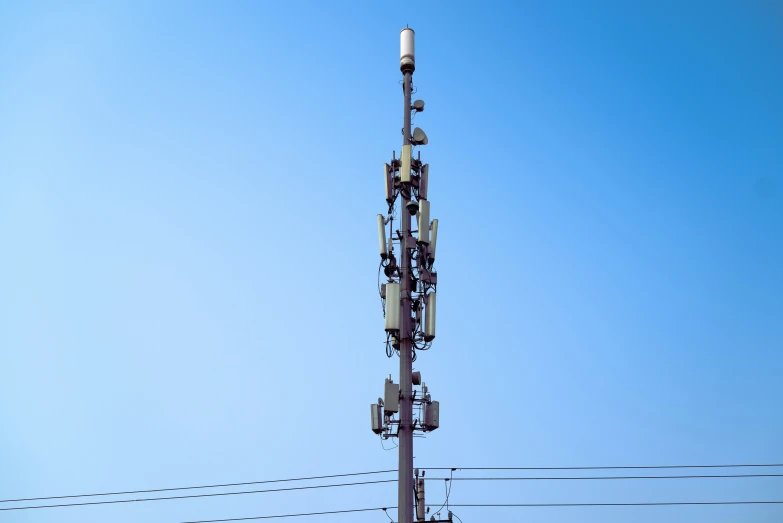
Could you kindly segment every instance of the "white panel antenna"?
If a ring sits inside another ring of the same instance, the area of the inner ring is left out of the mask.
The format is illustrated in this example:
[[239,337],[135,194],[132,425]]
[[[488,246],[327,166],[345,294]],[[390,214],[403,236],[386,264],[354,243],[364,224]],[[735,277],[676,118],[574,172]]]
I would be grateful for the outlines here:
[[406,183],[410,183],[411,179],[411,145],[403,145],[402,148],[400,162],[401,162],[400,169],[400,178],[401,182]]
[[388,256],[388,254],[385,233],[385,228],[384,219],[383,215],[379,214],[377,216],[378,235],[380,255],[382,259],[386,259]]
[[431,235],[428,253],[428,257],[431,264],[435,260],[436,248],[438,229],[438,219],[433,219],[431,227]]
[[371,423],[372,431],[377,434],[381,434],[384,429],[384,419],[383,415],[382,406],[377,404],[371,404]]
[[384,173],[385,194],[385,198],[387,202],[391,202],[393,199],[393,183],[389,164],[384,163],[383,167]]
[[418,239],[418,243],[429,243],[429,231],[430,204],[429,200],[419,199],[419,211],[417,215]]
[[388,332],[397,332],[400,328],[400,283],[386,283],[385,326],[385,330]]
[[436,293],[432,292],[426,296],[425,316],[424,337],[426,342],[432,341],[435,337],[436,329]]
[[424,164],[421,168],[421,175],[419,187],[418,195],[420,199],[427,199],[428,183],[428,164]]

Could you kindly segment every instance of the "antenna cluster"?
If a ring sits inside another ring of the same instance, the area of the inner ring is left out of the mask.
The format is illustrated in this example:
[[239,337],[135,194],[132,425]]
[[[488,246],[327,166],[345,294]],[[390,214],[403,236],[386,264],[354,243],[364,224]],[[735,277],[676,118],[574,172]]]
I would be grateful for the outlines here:
[[[393,418],[399,412],[400,386],[394,383],[390,374],[386,379],[384,385],[384,398],[378,398],[377,404],[371,405],[371,411],[372,431],[385,439],[399,436],[399,432],[393,430],[395,426],[399,426],[400,421]],[[421,372],[412,372],[413,385],[420,385],[420,389],[413,391],[413,403],[418,409],[418,417],[413,420],[413,429],[425,432],[433,431],[439,427],[439,402],[432,400],[429,390],[425,383],[421,381]]]
[[[438,219],[430,220],[430,203],[428,199],[429,165],[422,162],[420,152],[413,158],[412,147],[427,144],[428,139],[424,131],[416,127],[398,157],[393,151],[391,161],[383,164],[384,192],[387,208],[386,214],[377,214],[377,228],[381,268],[388,281],[379,286],[385,321],[387,356],[400,355],[402,338],[411,340],[411,362],[416,360],[416,350],[429,350],[436,335],[436,301],[437,273],[434,269],[438,229]],[[371,406],[372,431],[386,439],[399,435],[391,429],[400,422],[393,419],[399,410],[400,396],[400,385],[394,383],[390,375],[385,381],[383,398]],[[419,409],[419,417],[413,420],[413,430],[431,431],[439,427],[439,403],[432,400],[419,372],[411,372],[412,385],[421,385],[421,391],[414,390],[411,399],[413,405]],[[405,28],[401,34],[401,70],[412,72],[414,68],[413,31]],[[398,228],[394,228],[398,206],[401,212],[416,218],[416,229],[412,229],[410,220],[397,220]],[[424,112],[424,100],[417,100],[406,106],[410,114]],[[402,285],[406,277],[410,285]],[[408,321],[404,321],[404,314],[408,315]],[[402,307],[405,301],[410,307]]]
[[[439,428],[439,403],[432,400],[419,372],[413,372],[412,367],[418,351],[429,350],[436,336],[436,305],[437,273],[434,268],[439,220],[431,220],[431,205],[429,199],[429,165],[422,162],[420,151],[414,156],[413,148],[429,144],[427,134],[418,127],[411,131],[412,116],[425,110],[424,100],[410,101],[413,93],[412,76],[415,69],[414,31],[407,27],[400,32],[400,70],[403,75],[403,143],[399,156],[393,151],[391,161],[383,163],[385,212],[376,216],[380,263],[378,274],[386,337],[386,353],[388,357],[399,355],[400,369],[399,384],[393,382],[391,375],[384,382],[384,396],[371,406],[371,429],[383,439],[395,437],[399,443],[398,492],[399,523],[413,523],[413,435],[415,431],[428,432]],[[384,283],[380,282],[381,268],[386,279]]]
[[[430,202],[427,198],[429,165],[421,163],[420,156],[411,159],[411,145],[404,145],[400,158],[392,157],[392,162],[383,164],[384,180],[388,210],[387,215],[377,214],[379,250],[383,272],[388,280],[379,287],[385,313],[385,330],[387,334],[387,356],[399,351],[399,341],[406,333],[412,341],[414,361],[416,350],[428,350],[436,334],[436,299],[437,273],[433,267],[436,255],[438,219],[430,220]],[[407,297],[411,303],[411,332],[400,334],[403,327],[400,314],[402,268],[398,259],[404,249],[408,263],[410,283]],[[406,231],[395,229],[396,203],[401,194],[405,201],[403,210],[416,218],[416,229]]]

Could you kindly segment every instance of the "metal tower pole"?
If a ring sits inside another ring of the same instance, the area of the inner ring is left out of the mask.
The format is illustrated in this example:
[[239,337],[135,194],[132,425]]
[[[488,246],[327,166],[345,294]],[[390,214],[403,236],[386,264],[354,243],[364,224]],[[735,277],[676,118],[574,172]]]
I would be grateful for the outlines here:
[[[414,501],[413,472],[412,384],[411,298],[411,253],[407,247],[408,238],[412,236],[411,231],[411,216],[406,209],[411,196],[409,187],[401,192],[401,210],[402,232],[400,290],[400,319],[401,323],[400,356],[400,385],[401,389],[400,406],[398,485],[398,523],[413,523],[413,505]],[[403,145],[409,145],[411,136],[411,89],[412,71],[404,71],[404,112]]]
[[[439,428],[439,402],[432,400],[419,372],[412,373],[412,363],[415,358],[415,350],[427,350],[435,336],[435,301],[437,274],[433,269],[438,225],[438,220],[429,221],[430,204],[427,198],[429,165],[422,164],[420,158],[412,158],[411,146],[428,144],[427,135],[418,127],[411,133],[411,113],[424,111],[424,100],[411,103],[412,77],[415,67],[413,30],[407,27],[400,32],[400,70],[403,75],[403,146],[399,160],[393,152],[391,164],[383,164],[386,201],[388,205],[387,215],[378,214],[376,218],[378,231],[380,267],[389,280],[378,288],[383,301],[386,333],[386,356],[391,357],[398,351],[400,359],[399,385],[392,382],[391,374],[384,384],[384,397],[370,405],[372,431],[383,439],[397,437],[399,450],[398,481],[398,523],[414,523],[414,501],[413,436],[414,430],[428,432]],[[385,225],[394,223],[396,203],[400,205],[400,230],[393,231],[393,225],[389,225],[390,238],[386,236]],[[393,243],[395,231],[399,240],[399,260],[394,254]],[[414,403],[422,408],[421,419],[413,420]],[[414,236],[411,223],[413,214],[417,216],[418,235]],[[421,385],[421,396],[415,398],[414,385]],[[392,419],[399,413],[399,421]],[[396,424],[397,432],[391,432]]]

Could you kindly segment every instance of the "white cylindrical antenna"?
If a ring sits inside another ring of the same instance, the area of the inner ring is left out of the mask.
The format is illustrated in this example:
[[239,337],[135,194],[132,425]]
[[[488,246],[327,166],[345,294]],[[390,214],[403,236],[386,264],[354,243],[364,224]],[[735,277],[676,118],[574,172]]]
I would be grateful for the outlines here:
[[418,239],[418,243],[429,243],[429,231],[430,203],[428,200],[421,199],[419,202],[419,211],[417,215]]
[[[435,338],[436,326],[436,292],[432,292],[426,296],[425,318],[424,339],[428,342],[433,340]],[[387,319],[388,317],[388,304],[387,306]],[[387,291],[387,297],[388,295],[388,289]],[[387,305],[388,303],[388,297],[387,299]]]
[[386,259],[388,255],[385,233],[384,220],[383,215],[379,214],[377,216],[378,236],[380,252],[381,259]]
[[402,148],[400,162],[400,181],[403,183],[410,183],[411,179],[411,145],[403,145]]
[[385,198],[387,202],[391,202],[393,198],[392,178],[390,172],[390,166],[385,163],[383,164],[384,176]]
[[407,27],[400,32],[400,68],[403,73],[408,72],[413,72],[415,69],[414,35],[414,34],[414,30]]
[[437,237],[438,229],[438,219],[433,219],[431,227],[431,235],[428,253],[428,257],[431,262],[435,260],[436,248]]
[[385,322],[385,330],[388,332],[397,332],[400,328],[400,283],[387,283],[386,286]]
[[421,174],[418,195],[420,199],[427,199],[428,181],[428,164],[424,164],[421,168]]
[[389,237],[387,246],[388,246],[387,252],[390,253],[392,253],[393,249],[393,241],[391,237],[390,239]]

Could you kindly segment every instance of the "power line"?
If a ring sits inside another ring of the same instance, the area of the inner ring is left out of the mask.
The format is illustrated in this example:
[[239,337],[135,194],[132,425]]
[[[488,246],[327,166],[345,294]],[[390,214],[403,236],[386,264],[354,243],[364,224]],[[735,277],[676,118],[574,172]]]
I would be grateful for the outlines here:
[[[40,501],[60,499],[154,493],[186,490],[229,487],[336,478],[380,474],[397,472],[397,468],[384,470],[293,478],[217,484],[124,491],[23,498],[0,500],[0,503],[7,503],[29,501]],[[766,467],[783,467],[783,464],[758,464],[694,465],[615,466],[558,467],[421,467],[426,470],[471,470],[478,471],[501,470],[519,471],[568,470],[601,470],[624,469],[662,469],[719,468]],[[584,477],[569,477],[547,478],[543,477],[527,478],[454,478],[455,481],[486,480],[559,480],[608,479],[665,479],[710,478],[779,477],[783,474],[739,474],[733,475],[651,476]],[[151,499],[178,499],[177,498],[153,498]],[[425,478],[426,480],[447,478]],[[64,506],[71,506],[79,504],[68,504]],[[223,495],[230,495],[235,493],[228,493]]]
[[278,518],[298,517],[319,515],[340,514],[372,511],[381,510],[385,511],[387,507],[378,507],[374,508],[370,508],[346,510],[330,511],[306,513],[290,514],[263,516],[236,518],[205,520],[182,522],[183,523],[218,523],[234,521],[241,521]]
[[[597,507],[620,506],[673,506],[696,505],[754,505],[783,504],[783,501],[736,501],[708,502],[659,502],[625,503],[570,503],[522,504],[451,504],[450,507],[478,507],[487,508],[491,507],[520,508],[545,507]],[[304,513],[234,518],[188,521],[180,523],[218,523],[266,519],[296,517],[363,512],[380,510],[387,511],[386,507],[371,508]]]
[[350,483],[296,487],[248,491],[221,493],[199,494],[180,496],[119,500],[87,502],[62,504],[0,508],[0,511],[8,511],[32,509],[69,507],[76,506],[97,505],[140,502],[165,500],[186,499],[225,496],[252,494],[263,493],[301,490],[327,488],[396,482],[396,478],[389,480],[382,480]]
[[703,502],[651,502],[629,503],[553,503],[531,504],[452,504],[451,507],[597,507],[620,506],[671,506],[694,505],[762,505],[783,504],[783,501],[707,501]]
[[754,467],[783,467],[783,464],[728,464],[726,465],[663,465],[641,466],[595,466],[549,467],[418,467],[427,470],[600,470],[623,469],[677,469],[700,468],[731,468]]
[[771,477],[783,477],[783,474],[729,474],[725,475],[681,475],[659,476],[595,476],[573,477],[482,477],[460,478],[439,478],[431,477],[421,478],[427,481],[433,481],[437,480],[446,481],[507,481],[528,480],[532,481],[551,480],[628,480],[651,479],[695,479],[718,478],[748,478]]
[[[445,500],[443,504],[440,508],[435,511],[436,513],[443,509],[444,507],[448,505],[449,498],[450,496],[450,492],[452,484],[448,482],[448,485],[446,489],[446,496]],[[453,479],[452,477],[448,478],[434,478],[437,479],[442,479],[446,481]],[[433,478],[424,478],[420,478],[425,481],[431,479]],[[453,471],[451,471],[450,476],[453,476]]]
[[130,491],[110,492],[87,494],[65,495],[42,497],[11,499],[0,500],[0,503],[18,502],[27,501],[39,501],[57,499],[122,495],[142,493],[149,493],[198,489],[229,487],[286,482],[301,481],[320,479],[328,479],[344,477],[369,475],[396,472],[396,469],[351,473],[327,475],[307,477],[280,479],[248,482],[219,484],[179,487]]

